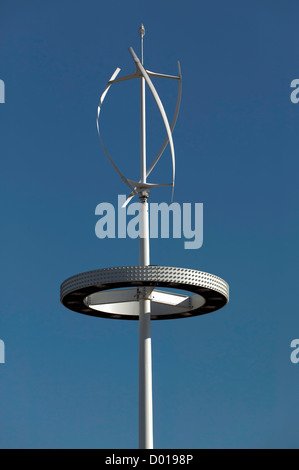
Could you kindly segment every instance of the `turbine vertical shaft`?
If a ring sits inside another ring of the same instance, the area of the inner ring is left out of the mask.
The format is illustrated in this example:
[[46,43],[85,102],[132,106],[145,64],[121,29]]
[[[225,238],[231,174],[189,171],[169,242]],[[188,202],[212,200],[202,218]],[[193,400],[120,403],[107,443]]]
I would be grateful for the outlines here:
[[[146,183],[146,123],[145,100],[145,81],[144,77],[140,77],[140,119],[141,151],[141,182]],[[145,31],[142,24],[139,30],[141,41],[141,62],[143,65],[143,38]]]

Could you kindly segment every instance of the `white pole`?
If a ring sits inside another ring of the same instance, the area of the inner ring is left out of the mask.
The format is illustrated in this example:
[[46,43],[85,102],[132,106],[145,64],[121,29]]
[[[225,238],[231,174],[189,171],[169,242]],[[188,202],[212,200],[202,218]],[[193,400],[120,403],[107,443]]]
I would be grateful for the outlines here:
[[[139,303],[139,449],[153,449],[153,418],[152,395],[152,356],[151,349],[150,300],[140,300]],[[150,264],[149,235],[148,205],[147,200],[149,194],[143,191],[139,195],[140,202],[139,217],[139,229],[140,233],[139,242],[139,263],[142,267]],[[140,79],[140,96],[141,136],[141,182],[146,183],[146,128],[145,105],[145,80],[142,76]],[[143,65],[143,37],[145,33],[144,25],[141,25],[139,31],[141,39],[141,62]]]

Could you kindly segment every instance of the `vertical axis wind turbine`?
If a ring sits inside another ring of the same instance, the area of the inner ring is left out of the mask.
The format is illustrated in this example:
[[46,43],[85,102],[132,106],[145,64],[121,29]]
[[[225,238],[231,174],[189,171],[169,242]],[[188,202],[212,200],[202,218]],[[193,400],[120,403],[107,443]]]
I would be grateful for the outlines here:
[[[153,411],[152,386],[151,320],[161,320],[192,317],[213,312],[225,306],[229,299],[229,286],[224,280],[214,275],[193,269],[150,265],[149,226],[148,200],[150,190],[156,187],[165,186],[172,187],[171,201],[173,201],[175,177],[175,156],[172,132],[176,123],[180,107],[182,84],[181,68],[178,61],[178,75],[174,76],[148,71],[144,66],[143,47],[144,27],[142,24],[139,29],[141,44],[141,61],[130,46],[129,50],[135,65],[135,73],[123,77],[117,78],[121,69],[117,68],[111,77],[100,99],[97,114],[97,129],[100,142],[107,157],[123,181],[129,188],[131,192],[124,205],[128,204],[136,194],[139,198],[139,265],[99,269],[75,275],[65,280],[60,286],[60,298],[63,305],[69,309],[82,314],[113,319],[139,320],[139,449],[153,449]],[[103,103],[111,85],[135,78],[140,80],[140,134],[141,178],[138,182],[126,177],[112,159],[103,143],[100,131],[99,118]],[[146,164],[146,117],[145,88],[148,85],[160,112],[166,131],[166,137],[159,150],[149,167]],[[173,118],[170,124],[159,96],[152,82],[151,77],[175,79],[179,83],[177,102]],[[172,183],[149,183],[147,179],[169,143],[172,162]],[[177,290],[189,291],[191,295],[178,294]],[[157,289],[160,288],[176,289],[176,293]]]

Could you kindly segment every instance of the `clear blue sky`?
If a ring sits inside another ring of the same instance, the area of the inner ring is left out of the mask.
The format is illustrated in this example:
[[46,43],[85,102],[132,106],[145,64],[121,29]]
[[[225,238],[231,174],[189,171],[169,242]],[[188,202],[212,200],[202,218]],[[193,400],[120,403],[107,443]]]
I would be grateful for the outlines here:
[[[184,250],[182,240],[152,240],[150,263],[193,268],[218,275],[230,283],[230,304],[214,314],[183,320],[152,323],[154,418],[154,444],[156,448],[299,448],[298,425],[299,364],[290,362],[290,340],[299,337],[299,320],[296,302],[298,287],[298,142],[299,106],[290,102],[290,82],[299,76],[298,26],[299,8],[298,1],[180,1],[166,0],[105,2],[90,0],[1,1],[0,29],[0,79],[5,81],[6,103],[0,105],[1,199],[1,292],[0,337],[5,343],[6,363],[0,365],[0,448],[136,448],[138,444],[138,323],[93,318],[68,311],[59,302],[59,284],[71,275],[98,268],[139,264],[137,240],[99,240],[95,235],[95,206],[102,201],[115,203],[118,194],[127,194],[126,188],[104,155],[97,136],[95,120],[99,96],[117,65],[123,75],[135,71],[128,47],[139,53],[138,27],[142,21],[146,29],[144,51],[146,68],[175,75],[180,59],[183,77],[182,107],[174,134],[177,169],[175,202],[204,202],[204,245],[198,250]],[[111,90],[103,115],[103,139],[122,168],[127,158],[130,178],[138,179],[139,124],[138,89],[132,82]],[[164,137],[162,124],[152,100],[148,96],[148,154],[153,156]],[[154,81],[170,117],[176,102],[176,84]],[[171,173],[169,153],[165,153],[161,165],[152,176],[168,179]],[[153,200],[170,200],[169,189],[153,194]]]

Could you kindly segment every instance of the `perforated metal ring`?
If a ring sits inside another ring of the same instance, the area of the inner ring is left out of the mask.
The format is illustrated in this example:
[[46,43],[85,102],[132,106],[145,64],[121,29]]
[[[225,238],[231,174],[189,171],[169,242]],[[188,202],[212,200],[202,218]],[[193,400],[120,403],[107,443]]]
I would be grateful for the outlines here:
[[[100,269],[78,274],[67,279],[61,284],[60,295],[62,304],[69,309],[83,314],[105,318],[138,320],[139,316],[128,311],[113,313],[94,308],[89,305],[87,299],[98,293],[111,290],[135,287],[139,289],[145,287],[154,289],[161,287],[187,291],[193,294],[185,299],[190,299],[189,308],[184,308],[180,311],[168,309],[166,313],[151,313],[151,320],[182,318],[210,313],[220,309],[229,302],[229,286],[224,280],[214,275],[200,271],[184,268],[156,266],[128,266]],[[192,302],[192,297],[202,297],[202,302]]]

